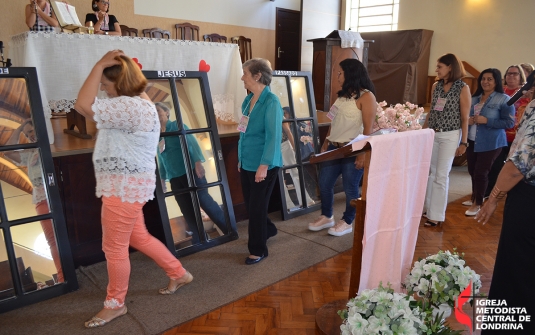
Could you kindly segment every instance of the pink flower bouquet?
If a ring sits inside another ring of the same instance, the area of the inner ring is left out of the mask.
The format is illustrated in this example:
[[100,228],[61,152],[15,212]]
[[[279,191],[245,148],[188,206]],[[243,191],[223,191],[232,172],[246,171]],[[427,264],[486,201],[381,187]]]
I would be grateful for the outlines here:
[[419,119],[424,110],[423,108],[408,102],[401,104],[391,105],[385,108],[388,104],[384,101],[379,103],[377,108],[373,131],[376,131],[380,129],[393,128],[400,132],[410,130],[418,130],[422,128],[419,122]]

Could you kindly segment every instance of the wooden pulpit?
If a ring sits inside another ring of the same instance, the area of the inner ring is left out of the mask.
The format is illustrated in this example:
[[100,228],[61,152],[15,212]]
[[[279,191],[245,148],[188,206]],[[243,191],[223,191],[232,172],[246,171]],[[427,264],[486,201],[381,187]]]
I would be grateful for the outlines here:
[[368,142],[363,149],[354,151],[351,145],[327,152],[317,156],[313,154],[310,158],[310,163],[319,163],[330,160],[344,158],[364,154],[365,158],[362,190],[360,199],[351,199],[351,205],[356,208],[356,217],[353,225],[354,231],[352,259],[351,265],[350,284],[348,298],[334,301],[324,305],[316,312],[316,330],[321,334],[327,335],[340,333],[340,327],[342,320],[336,312],[345,308],[349,299],[356,296],[360,282],[360,276],[362,261],[362,242],[364,235],[364,228],[366,204],[366,195],[369,166],[371,155],[371,147]]
[[409,273],[412,263],[424,200],[433,144],[434,132],[428,129],[368,137],[338,149],[315,155],[310,158],[310,163],[320,163],[325,161],[360,155],[365,155],[363,185],[360,199],[351,199],[352,206],[356,207],[357,211],[353,226],[354,230],[352,259],[348,299],[330,302],[321,307],[316,314],[316,330],[321,334],[339,334],[342,321],[336,312],[346,308],[348,300],[356,296],[359,290],[375,288],[381,282],[385,285],[392,284],[395,291],[400,291],[404,277]]
[[337,97],[337,93],[341,88],[337,80],[336,66],[344,59],[350,58],[360,60],[367,68],[369,43],[374,41],[364,41],[364,47],[361,49],[352,47],[350,48],[342,48],[342,41],[336,29],[326,37],[306,40],[313,43],[313,54],[312,77],[316,107],[318,110],[327,112]]

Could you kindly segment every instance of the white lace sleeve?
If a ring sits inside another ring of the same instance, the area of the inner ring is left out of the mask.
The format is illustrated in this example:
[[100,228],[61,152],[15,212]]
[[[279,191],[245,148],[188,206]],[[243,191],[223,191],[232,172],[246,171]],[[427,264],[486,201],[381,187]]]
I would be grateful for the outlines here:
[[152,117],[156,112],[155,106],[149,101],[136,97],[119,96],[114,98],[102,99],[95,98],[92,109],[95,114],[94,118],[98,129],[119,129],[131,132],[142,131],[149,132],[154,129],[154,117]]

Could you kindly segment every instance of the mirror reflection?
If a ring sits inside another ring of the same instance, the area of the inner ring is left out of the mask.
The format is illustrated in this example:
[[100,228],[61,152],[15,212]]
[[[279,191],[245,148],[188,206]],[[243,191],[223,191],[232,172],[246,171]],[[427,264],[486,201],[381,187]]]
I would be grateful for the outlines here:
[[188,124],[191,129],[208,128],[208,123],[203,98],[199,79],[186,79],[176,80],[176,86],[182,118],[184,123]]
[[5,245],[3,229],[0,229],[0,300],[6,299],[14,296],[15,294],[13,287],[13,283]]
[[304,182],[306,191],[310,197],[314,202],[319,203],[320,201],[319,186],[319,182],[318,178],[319,174],[317,170],[317,166],[314,164],[303,164],[303,170]]
[[[200,231],[206,240],[210,240],[226,234],[229,232],[226,211],[222,199],[222,194],[221,189],[217,186],[201,189],[196,192],[175,193],[174,195],[167,196],[165,201],[172,232],[174,243],[177,250],[201,243]],[[200,204],[200,208],[198,212],[195,209],[199,207],[194,206],[194,200]],[[202,222],[202,226],[197,224]]]
[[[276,94],[280,101],[282,107],[283,106],[288,106],[290,105],[288,95],[289,97],[288,88],[286,82],[286,77],[281,77],[273,76],[272,79],[270,86],[271,91],[275,94]],[[289,118],[293,118],[293,117],[292,113]]]
[[31,109],[27,89],[27,83],[25,79],[21,78],[0,78],[0,107],[0,129],[1,133],[0,142],[0,146],[9,145],[5,142],[11,137],[11,132],[18,130],[21,135],[20,139],[18,143],[33,143],[37,142],[37,137],[32,127],[28,126],[31,119]]
[[7,215],[9,220],[14,220],[42,214],[46,214],[50,213],[48,205],[47,195],[43,180],[42,170],[41,166],[40,153],[38,149],[23,149],[25,150],[9,151],[3,152],[2,163],[1,179],[0,184],[2,188]]
[[[302,199],[303,193],[301,187],[298,168],[283,169],[284,187],[286,206],[288,212],[292,212],[301,208],[303,208]],[[304,189],[306,203],[308,208],[316,203],[317,199],[315,201],[311,196],[307,189]]]
[[309,101],[307,91],[306,82],[304,77],[292,77],[290,80],[291,86],[294,111],[296,118],[304,118],[311,117],[311,110],[309,105]]
[[52,220],[42,220],[12,227],[11,232],[13,242],[13,246],[18,263],[23,264],[24,272],[21,276],[21,282],[24,287],[25,293],[32,288],[34,283],[36,287],[32,290],[41,289],[60,283],[64,281],[61,263],[55,237],[54,225]]
[[314,153],[314,144],[313,140],[314,136],[312,122],[313,121],[308,120],[302,121],[297,122],[297,132],[298,144],[301,156],[301,161],[306,162],[310,160],[310,156]]
[[229,225],[227,219],[226,207],[224,206],[222,188],[219,186],[214,186],[207,189],[198,189],[197,194],[200,203],[203,226],[207,240],[213,239],[226,234],[229,232]]
[[[188,125],[188,129],[193,129],[206,128],[208,123],[201,91],[200,83],[198,79],[185,79],[176,81],[176,86],[182,120],[183,123]],[[165,105],[169,112],[169,121],[175,121],[177,113],[175,110],[171,92],[171,87],[168,80],[149,80],[145,91],[151,100],[155,103],[161,103]]]

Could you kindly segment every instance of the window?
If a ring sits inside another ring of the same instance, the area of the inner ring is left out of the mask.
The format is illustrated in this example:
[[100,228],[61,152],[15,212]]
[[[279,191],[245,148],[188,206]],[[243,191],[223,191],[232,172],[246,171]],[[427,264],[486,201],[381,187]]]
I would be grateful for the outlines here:
[[350,29],[359,32],[382,31],[386,31],[397,30],[399,4],[399,0],[350,0],[348,3],[349,25]]

